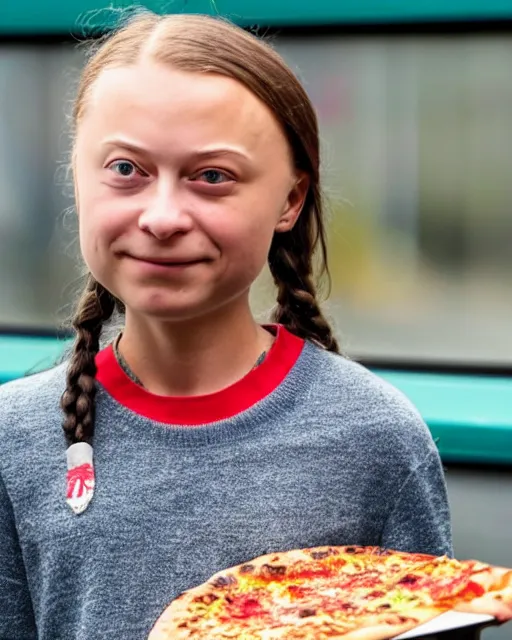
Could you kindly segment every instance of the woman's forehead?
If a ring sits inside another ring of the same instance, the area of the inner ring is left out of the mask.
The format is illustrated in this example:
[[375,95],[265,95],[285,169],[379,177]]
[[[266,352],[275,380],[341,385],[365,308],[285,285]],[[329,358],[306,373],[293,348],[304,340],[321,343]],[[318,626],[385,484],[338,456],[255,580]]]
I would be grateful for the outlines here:
[[242,147],[249,153],[258,153],[270,147],[276,152],[278,147],[287,148],[286,140],[279,124],[269,108],[246,87],[234,79],[217,74],[185,72],[160,63],[145,62],[133,66],[107,69],[100,74],[90,91],[83,120],[79,126],[88,136],[111,137],[114,133],[143,140],[147,143],[159,146],[187,144],[195,147],[220,143]]

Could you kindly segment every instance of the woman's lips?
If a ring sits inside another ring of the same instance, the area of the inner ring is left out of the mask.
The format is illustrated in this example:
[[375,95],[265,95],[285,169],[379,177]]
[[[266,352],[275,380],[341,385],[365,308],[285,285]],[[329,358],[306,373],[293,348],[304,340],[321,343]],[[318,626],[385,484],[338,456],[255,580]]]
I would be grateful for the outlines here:
[[211,261],[205,258],[194,258],[178,257],[166,258],[142,257],[127,255],[126,256],[129,260],[137,265],[141,269],[151,272],[158,273],[167,273],[186,270],[190,268]]

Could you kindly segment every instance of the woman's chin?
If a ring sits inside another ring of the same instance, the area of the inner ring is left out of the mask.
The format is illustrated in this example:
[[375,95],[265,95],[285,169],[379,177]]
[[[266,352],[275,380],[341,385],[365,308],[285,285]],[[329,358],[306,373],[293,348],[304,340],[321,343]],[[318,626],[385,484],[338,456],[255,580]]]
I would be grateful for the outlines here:
[[194,319],[207,314],[207,309],[195,306],[187,305],[178,306],[176,305],[143,305],[131,308],[132,313],[140,317],[144,317],[149,320],[156,320],[166,322],[180,322]]
[[189,297],[185,298],[180,296],[152,296],[148,298],[140,298],[131,300],[127,297],[125,303],[128,313],[137,316],[146,318],[148,320],[156,320],[166,322],[180,322],[195,319],[206,315],[213,310],[214,306],[210,301],[196,298]]
[[218,313],[221,309],[232,312],[248,304],[248,290],[238,291],[235,287],[235,293],[226,290],[214,291],[210,288],[195,291],[191,289],[176,291],[155,290],[151,291],[134,291],[118,296],[124,301],[128,314],[141,317],[167,322],[179,322],[195,320]]

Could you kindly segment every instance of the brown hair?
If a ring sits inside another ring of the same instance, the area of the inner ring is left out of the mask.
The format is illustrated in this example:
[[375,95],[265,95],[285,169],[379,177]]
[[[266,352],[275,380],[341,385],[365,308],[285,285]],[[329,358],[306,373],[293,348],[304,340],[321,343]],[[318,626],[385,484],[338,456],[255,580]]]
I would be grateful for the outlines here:
[[[319,143],[317,119],[311,103],[303,87],[278,54],[270,47],[249,33],[221,19],[195,15],[159,16],[147,11],[134,16],[121,28],[105,40],[89,58],[81,77],[73,113],[74,126],[79,124],[87,105],[88,95],[95,80],[104,68],[134,64],[145,56],[184,71],[221,74],[235,79],[242,83],[270,108],[281,125],[290,145],[296,167],[309,175],[310,185],[302,212],[292,231],[274,234],[268,257],[269,267],[278,291],[274,320],[296,335],[314,342],[333,352],[338,352],[338,346],[331,329],[319,308],[313,276],[313,259],[316,248],[320,249],[320,273],[327,273],[326,244],[319,179]],[[86,288],[80,300],[72,323],[76,333],[76,339],[67,374],[67,388],[62,397],[62,407],[65,413],[64,429],[69,444],[91,440],[94,428],[95,364],[103,323],[111,317],[116,307],[122,310],[122,304],[89,274]]]

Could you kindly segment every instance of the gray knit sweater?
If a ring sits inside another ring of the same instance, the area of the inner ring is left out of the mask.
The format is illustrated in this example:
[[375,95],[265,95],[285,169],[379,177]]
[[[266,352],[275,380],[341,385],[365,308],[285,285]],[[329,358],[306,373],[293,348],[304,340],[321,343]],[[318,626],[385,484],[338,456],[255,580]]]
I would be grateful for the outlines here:
[[86,512],[76,516],[66,504],[66,453],[59,400],[65,384],[65,365],[0,387],[0,640],[65,640],[144,639],[166,605],[183,590],[206,581],[212,573],[272,551],[320,545],[380,545],[403,550],[451,554],[451,535],[445,485],[438,452],[424,423],[406,398],[360,365],[297,340],[282,329],[265,362],[228,390],[201,398],[172,399],[153,396],[132,382],[118,366],[109,348],[100,354],[94,456],[96,491]]

